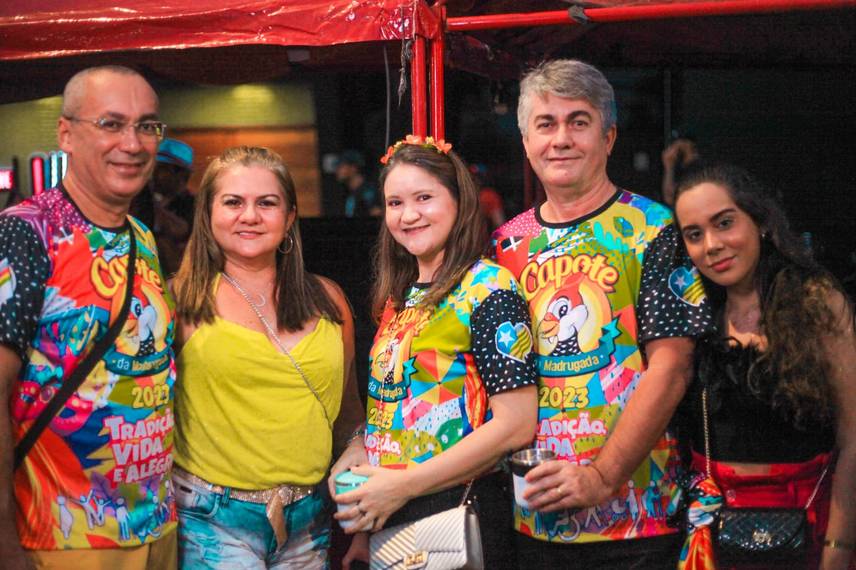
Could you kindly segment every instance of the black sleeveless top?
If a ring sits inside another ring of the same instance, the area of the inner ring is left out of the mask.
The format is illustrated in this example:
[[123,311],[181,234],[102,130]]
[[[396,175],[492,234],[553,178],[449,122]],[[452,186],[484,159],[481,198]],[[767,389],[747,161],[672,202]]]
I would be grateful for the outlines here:
[[808,417],[801,426],[795,425],[792,414],[786,410],[774,408],[772,394],[777,384],[776,378],[751,365],[758,359],[758,352],[755,348],[732,344],[722,339],[701,339],[696,347],[694,380],[682,404],[679,416],[679,432],[697,453],[704,454],[702,386],[708,384],[708,401],[711,459],[721,461],[751,463],[789,463],[804,462],[821,453],[833,450],[835,439],[834,426],[818,422]]

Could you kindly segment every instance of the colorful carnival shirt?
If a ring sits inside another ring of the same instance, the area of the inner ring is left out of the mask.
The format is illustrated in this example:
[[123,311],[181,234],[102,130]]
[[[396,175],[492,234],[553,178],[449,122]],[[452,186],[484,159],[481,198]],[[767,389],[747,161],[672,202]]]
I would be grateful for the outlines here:
[[489,419],[488,397],[506,391],[536,383],[528,309],[517,284],[509,271],[488,260],[480,260],[470,269],[460,284],[434,308],[426,308],[420,303],[427,288],[415,284],[408,292],[404,308],[397,312],[389,305],[383,315],[371,352],[368,390],[366,447],[371,464],[394,468],[405,468],[425,461],[454,445]]
[[88,221],[61,188],[50,190],[0,214],[0,341],[18,352],[24,362],[9,404],[16,441],[20,439],[57,390],[117,316],[124,299],[130,228],[135,233],[138,246],[130,314],[116,341],[40,437],[15,475],[19,535],[24,548],[48,550],[136,546],[153,540],[174,527],[176,518],[169,473],[172,461],[173,427],[172,401],[175,372],[172,348],[174,311],[157,259],[154,237],[149,230],[133,219],[122,228],[103,229]]
[[[530,307],[539,377],[539,423],[535,445],[555,451],[560,459],[582,464],[592,463],[615,427],[629,398],[644,376],[646,360],[640,347],[650,340],[667,337],[697,336],[711,326],[700,276],[681,250],[668,208],[630,192],[620,190],[603,207],[581,219],[562,224],[545,223],[534,208],[516,217],[494,233],[497,260],[516,275]],[[613,501],[576,512],[536,513],[515,506],[515,526],[519,532],[541,540],[563,543],[638,538],[677,532],[666,524],[665,512],[678,458],[673,436],[667,431]]]

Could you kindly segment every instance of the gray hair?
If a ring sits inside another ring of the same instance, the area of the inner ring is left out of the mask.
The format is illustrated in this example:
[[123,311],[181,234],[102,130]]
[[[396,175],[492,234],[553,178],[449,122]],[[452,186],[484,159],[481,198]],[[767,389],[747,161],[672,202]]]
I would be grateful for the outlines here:
[[[80,108],[86,91],[87,80],[92,76],[104,73],[110,73],[129,76],[137,76],[145,80],[145,78],[137,71],[128,67],[119,65],[105,65],[103,66],[90,67],[76,73],[67,83],[63,91],[62,116],[67,117],[72,117],[76,115]],[[157,93],[155,96],[157,102]]]
[[567,99],[583,99],[599,110],[602,118],[604,135],[616,124],[616,110],[614,90],[605,77],[598,69],[581,61],[569,59],[560,59],[543,62],[525,74],[520,84],[520,94],[517,113],[519,128],[523,136],[527,136],[528,124],[532,107],[532,97],[537,96],[544,97],[547,93]]

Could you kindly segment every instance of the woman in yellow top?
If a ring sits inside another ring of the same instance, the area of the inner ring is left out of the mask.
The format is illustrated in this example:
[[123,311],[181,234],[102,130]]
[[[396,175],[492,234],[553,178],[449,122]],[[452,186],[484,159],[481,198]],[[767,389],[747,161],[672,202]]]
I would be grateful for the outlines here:
[[175,491],[180,520],[180,564],[182,568],[326,568],[329,543],[329,520],[323,498],[315,490],[330,465],[334,444],[342,445],[361,418],[353,364],[353,321],[346,299],[336,284],[305,271],[298,225],[295,187],[286,166],[277,154],[265,148],[236,147],[226,151],[206,169],[196,203],[194,229],[174,284],[179,322],[177,337],[182,345],[178,360],[180,382],[176,396]]

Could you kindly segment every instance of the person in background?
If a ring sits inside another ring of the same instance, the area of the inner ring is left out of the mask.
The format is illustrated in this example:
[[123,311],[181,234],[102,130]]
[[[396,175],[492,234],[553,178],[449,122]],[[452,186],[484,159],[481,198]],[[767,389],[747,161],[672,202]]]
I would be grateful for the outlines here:
[[268,148],[238,147],[226,150],[208,166],[201,183],[189,245],[173,285],[177,301],[180,386],[176,396],[177,429],[174,482],[180,525],[180,560],[182,568],[326,568],[330,536],[330,523],[323,481],[335,449],[340,449],[362,418],[353,363],[353,321],[347,299],[335,283],[305,271],[294,183],[282,158]]
[[152,180],[153,197],[155,202],[155,223],[153,229],[158,242],[159,253],[162,257],[165,272],[172,276],[177,270],[192,229],[194,206],[194,197],[188,189],[188,182],[192,174],[194,154],[192,148],[184,142],[174,139],[165,139],[159,146],[156,165]]
[[814,263],[809,250],[792,234],[782,209],[745,170],[726,164],[699,164],[687,172],[677,187],[675,212],[688,253],[703,276],[716,318],[717,332],[698,343],[695,355],[696,376],[682,407],[681,418],[692,453],[693,469],[706,473],[704,425],[707,419],[710,450],[710,474],[730,507],[806,508],[810,525],[810,562],[777,563],[776,568],[852,569],[856,539],[856,345],[853,304],[829,273]]
[[362,154],[355,150],[350,149],[342,152],[338,159],[335,171],[336,180],[345,187],[347,194],[345,202],[345,216],[351,218],[369,216],[378,216],[382,213],[377,187],[367,180],[364,172],[365,162]]
[[685,170],[694,162],[700,158],[695,142],[691,138],[681,137],[672,141],[662,153],[663,175],[661,189],[663,202],[670,207],[674,207],[676,186]]
[[[332,470],[331,484],[337,474],[347,468],[370,479],[358,489],[336,497],[337,502],[354,506],[335,518],[355,521],[347,532],[377,530],[428,516],[457,506],[462,500],[467,482],[474,480],[471,496],[477,497],[486,568],[503,568],[514,561],[513,534],[507,477],[496,465],[508,453],[532,441],[537,410],[531,331],[526,303],[511,273],[483,256],[488,240],[479,212],[478,191],[466,167],[446,142],[411,135],[388,150],[380,179],[385,201],[385,216],[379,238],[373,308],[380,321],[371,354],[366,437],[355,440]],[[345,560],[368,559],[366,533],[357,535]]]
[[[173,442],[173,388],[176,376],[173,355],[173,303],[158,262],[154,236],[142,223],[128,216],[130,204],[149,179],[165,126],[158,118],[158,96],[138,72],[119,65],[88,68],[71,77],[65,88],[57,133],[60,149],[68,154],[68,170],[60,185],[0,214],[0,402],[0,565],[4,568],[167,570],[176,568],[176,513],[170,478]],[[60,389],[73,379],[88,355],[101,352],[99,359],[44,430],[13,475],[12,452]],[[117,319],[125,319],[114,341],[99,350],[98,343]],[[133,270],[131,298],[126,300],[129,268]]]
[[489,173],[485,164],[471,164],[469,170],[479,188],[479,198],[480,210],[490,232],[501,226],[506,221],[504,207],[502,198],[495,188],[489,185],[488,180]]
[[157,242],[162,267],[166,275],[174,275],[177,270],[192,227],[194,200],[193,196],[188,190],[187,185],[192,173],[193,151],[191,147],[182,141],[166,138],[159,145],[154,172],[149,184],[135,199],[132,205],[132,212],[146,223],[154,232]]
[[511,220],[494,233],[497,260],[518,278],[531,311],[539,372],[539,426],[535,445],[555,451],[559,458],[528,471],[530,510],[515,506],[520,568],[564,568],[573,566],[598,568],[675,568],[681,543],[677,530],[667,524],[665,510],[680,460],[673,433],[666,428],[688,384],[694,339],[711,326],[700,278],[680,251],[680,239],[667,207],[617,187],[607,177],[607,163],[617,136],[614,91],[601,71],[576,59],[543,62],[521,81],[518,120],[527,157],[546,192],[546,201]]

